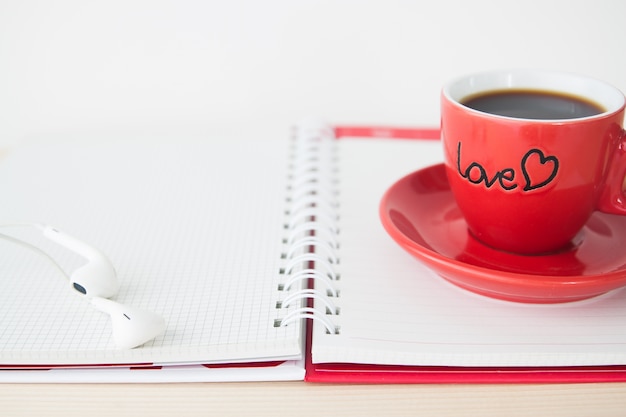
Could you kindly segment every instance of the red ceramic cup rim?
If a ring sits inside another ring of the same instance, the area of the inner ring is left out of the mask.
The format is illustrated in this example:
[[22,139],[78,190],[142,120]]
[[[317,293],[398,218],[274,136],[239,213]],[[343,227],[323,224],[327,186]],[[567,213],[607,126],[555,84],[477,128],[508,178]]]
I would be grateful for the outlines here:
[[495,115],[472,109],[461,104],[462,100],[470,96],[484,92],[508,89],[522,89],[546,91],[568,94],[589,100],[600,105],[605,111],[596,115],[570,119],[531,119],[535,123],[544,123],[548,124],[561,123],[570,123],[601,118],[619,112],[625,105],[625,98],[621,91],[606,82],[585,76],[564,72],[537,70],[502,70],[500,71],[483,72],[461,77],[445,85],[442,91],[443,96],[451,103],[465,111],[486,117],[515,121],[516,120],[530,120],[506,116]]

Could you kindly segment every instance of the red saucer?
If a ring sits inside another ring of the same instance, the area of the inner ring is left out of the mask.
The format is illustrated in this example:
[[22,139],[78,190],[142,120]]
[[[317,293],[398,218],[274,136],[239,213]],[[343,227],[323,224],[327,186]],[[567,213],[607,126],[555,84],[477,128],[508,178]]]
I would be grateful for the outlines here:
[[526,256],[499,251],[482,244],[471,235],[450,191],[443,163],[417,171],[399,180],[385,193],[380,206],[380,215],[384,228],[399,245],[450,282],[468,290],[487,296],[511,301],[531,303],[554,303],[575,301],[596,296],[626,285],[626,216],[610,215],[596,212],[568,247],[557,253],[546,255]]

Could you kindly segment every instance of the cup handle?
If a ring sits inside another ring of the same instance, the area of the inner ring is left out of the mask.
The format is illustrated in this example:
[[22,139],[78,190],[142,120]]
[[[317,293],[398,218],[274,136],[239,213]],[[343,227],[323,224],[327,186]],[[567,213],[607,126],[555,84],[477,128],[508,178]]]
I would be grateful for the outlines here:
[[598,205],[598,210],[606,213],[613,214],[626,215],[626,130],[620,129],[618,143],[611,161],[611,165],[607,174],[603,192],[601,194]]

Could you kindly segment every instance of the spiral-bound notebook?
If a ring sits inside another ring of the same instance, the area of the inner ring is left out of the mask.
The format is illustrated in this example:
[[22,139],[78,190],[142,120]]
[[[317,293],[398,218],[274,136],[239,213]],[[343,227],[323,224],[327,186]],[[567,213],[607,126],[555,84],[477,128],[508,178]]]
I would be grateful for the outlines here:
[[[555,306],[529,306],[486,299],[451,286],[406,253],[386,235],[378,218],[378,205],[385,190],[401,176],[443,160],[437,130],[333,128],[322,123],[306,122],[295,127],[290,137],[226,141],[134,139],[32,141],[14,148],[0,160],[0,224],[49,223],[99,248],[111,258],[122,284],[116,300],[160,313],[167,321],[166,333],[134,350],[116,350],[111,339],[108,318],[70,290],[62,273],[37,251],[0,239],[0,360],[2,381],[188,381],[301,379],[332,382],[537,381],[593,381],[626,380],[626,291],[618,291],[592,301]],[[84,261],[40,237],[37,230],[20,226],[0,229],[45,251],[68,273]]]

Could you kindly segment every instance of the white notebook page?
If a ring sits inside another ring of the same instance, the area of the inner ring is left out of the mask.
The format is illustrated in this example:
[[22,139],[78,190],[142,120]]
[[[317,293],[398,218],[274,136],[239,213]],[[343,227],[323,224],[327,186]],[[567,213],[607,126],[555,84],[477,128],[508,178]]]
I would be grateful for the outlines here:
[[626,291],[621,290],[595,299],[575,303],[554,305],[527,305],[494,300],[462,290],[446,282],[400,248],[385,232],[379,219],[378,206],[385,191],[401,177],[420,168],[442,161],[441,143],[435,141],[354,139],[343,138],[338,141],[340,197],[340,280],[335,283],[341,295],[336,301],[340,307],[340,315],[331,317],[340,328],[340,335],[328,335],[317,322],[314,331],[312,355],[314,363],[333,362],[414,365],[486,366],[540,366],[626,364]]
[[[280,328],[274,327],[280,260],[288,149],[286,138],[272,141],[253,138],[249,141],[203,142],[199,140],[139,140],[73,141],[25,144],[10,151],[0,162],[0,223],[46,222],[104,251],[115,265],[122,286],[115,300],[161,314],[168,324],[165,333],[138,349],[116,350],[111,338],[109,318],[72,291],[63,276],[47,259],[31,250],[0,239],[0,364],[14,363],[27,364],[250,361],[267,359],[298,358],[301,354],[301,324]],[[38,231],[25,227],[0,230],[35,243],[53,255],[68,274],[85,262],[70,252],[42,239]]]

